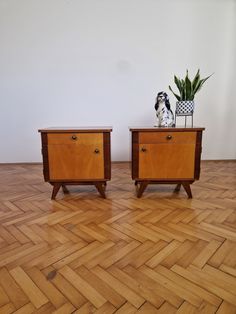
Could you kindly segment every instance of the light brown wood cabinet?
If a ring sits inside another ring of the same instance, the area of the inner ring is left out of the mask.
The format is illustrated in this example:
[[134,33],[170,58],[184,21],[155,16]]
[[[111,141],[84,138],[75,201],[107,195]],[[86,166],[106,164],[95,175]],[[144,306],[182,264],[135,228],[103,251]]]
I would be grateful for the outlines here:
[[93,128],[54,128],[40,129],[42,144],[43,166],[44,179],[53,185],[52,199],[55,199],[56,195],[62,186],[64,193],[68,192],[65,185],[78,184],[94,184],[101,195],[105,198],[105,192],[106,182],[111,179],[110,139],[111,127],[97,128]]
[[177,184],[176,191],[179,191],[182,184],[190,199],[192,196],[190,185],[196,180],[198,180],[200,175],[200,167],[202,135],[203,128],[130,128],[132,136],[132,178],[137,186],[137,196],[141,197],[148,184],[161,183],[170,183]]

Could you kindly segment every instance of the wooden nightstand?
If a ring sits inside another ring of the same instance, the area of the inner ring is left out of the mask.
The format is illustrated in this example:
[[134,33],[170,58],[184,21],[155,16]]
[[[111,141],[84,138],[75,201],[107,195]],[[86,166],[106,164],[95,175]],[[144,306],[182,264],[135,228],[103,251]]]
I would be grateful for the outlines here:
[[132,178],[137,186],[137,196],[141,197],[148,184],[165,183],[177,184],[175,191],[179,191],[182,184],[189,198],[192,198],[190,184],[199,179],[200,173],[201,146],[202,140],[202,132],[205,128],[199,128],[195,127],[191,128],[160,128],[156,127],[150,128],[149,127],[139,128],[131,127],[130,130],[132,134]]
[[43,172],[45,181],[51,183],[53,186],[52,198],[54,200],[61,186],[65,194],[67,192],[66,185],[77,185],[82,184],[91,185],[89,184],[95,185],[102,197],[105,198],[105,192],[106,182],[111,179],[110,139],[111,127],[91,127],[85,128],[79,127],[77,128],[54,128],[40,129],[42,144],[43,166]]

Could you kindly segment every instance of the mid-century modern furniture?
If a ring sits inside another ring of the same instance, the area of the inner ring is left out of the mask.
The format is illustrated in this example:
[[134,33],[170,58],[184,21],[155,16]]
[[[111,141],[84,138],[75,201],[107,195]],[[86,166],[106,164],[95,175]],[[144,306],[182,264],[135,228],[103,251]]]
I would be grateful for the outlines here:
[[137,187],[137,196],[141,197],[148,184],[164,183],[177,184],[175,191],[179,191],[181,186],[183,186],[189,198],[192,198],[190,184],[199,179],[200,173],[200,166],[202,138],[202,132],[204,128],[197,127],[189,128],[177,128],[141,127],[131,127],[130,129],[132,136],[132,179],[135,180],[135,184]]
[[54,128],[40,129],[42,144],[43,166],[43,172],[45,181],[51,183],[53,186],[52,198],[54,200],[61,186],[64,193],[68,192],[66,185],[93,184],[104,199],[105,197],[105,192],[106,182],[111,179],[110,137],[112,129],[111,127],[79,127],[77,128]]

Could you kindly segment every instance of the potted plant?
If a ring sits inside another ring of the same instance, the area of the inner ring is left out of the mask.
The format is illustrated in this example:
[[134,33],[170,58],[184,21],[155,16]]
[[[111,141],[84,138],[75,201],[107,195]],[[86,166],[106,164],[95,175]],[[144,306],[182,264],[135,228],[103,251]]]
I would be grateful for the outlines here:
[[177,99],[176,106],[176,115],[192,115],[194,111],[194,99],[195,95],[201,88],[206,81],[211,75],[203,79],[200,78],[200,72],[199,68],[193,80],[191,81],[188,75],[188,71],[187,69],[185,79],[181,79],[174,75],[174,81],[179,91],[180,95],[177,95],[172,89],[170,85],[169,88]]

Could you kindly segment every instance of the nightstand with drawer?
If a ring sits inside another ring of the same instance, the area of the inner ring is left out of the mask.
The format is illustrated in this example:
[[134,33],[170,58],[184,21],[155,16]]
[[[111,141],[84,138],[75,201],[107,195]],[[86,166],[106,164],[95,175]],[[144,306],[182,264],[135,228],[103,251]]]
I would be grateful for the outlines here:
[[67,192],[66,185],[92,184],[95,185],[101,196],[105,198],[105,192],[106,182],[111,179],[110,139],[111,127],[95,127],[83,128],[54,128],[40,129],[42,144],[43,166],[44,179],[53,185],[52,199],[54,200],[61,186],[65,193]]
[[201,146],[202,138],[202,132],[205,128],[160,128],[156,127],[152,128],[136,128],[132,127],[130,129],[132,136],[132,179],[135,180],[135,184],[137,187],[137,196],[141,197],[148,184],[163,183],[177,184],[176,191],[179,191],[182,184],[189,198],[192,198],[190,184],[199,179],[200,173]]

